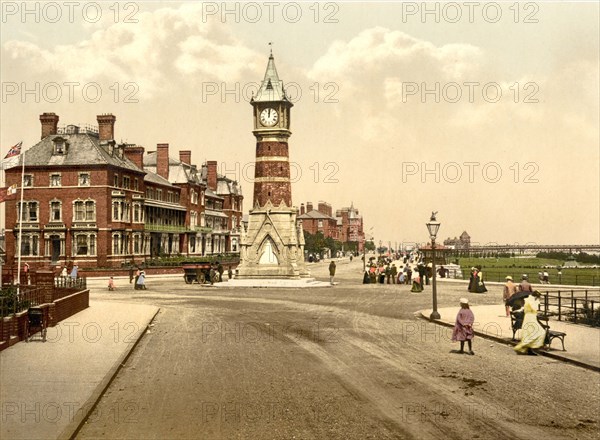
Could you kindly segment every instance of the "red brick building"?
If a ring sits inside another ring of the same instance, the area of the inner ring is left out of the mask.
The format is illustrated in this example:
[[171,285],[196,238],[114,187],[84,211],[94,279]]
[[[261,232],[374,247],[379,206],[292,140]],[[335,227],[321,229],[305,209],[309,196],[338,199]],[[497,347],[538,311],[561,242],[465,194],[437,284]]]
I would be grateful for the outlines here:
[[[20,156],[18,165],[5,171],[6,185],[21,184],[21,161],[25,158],[23,209],[19,224],[20,198],[6,201],[6,264],[14,267],[20,235],[22,261],[33,267],[59,266],[76,261],[82,267],[117,267],[132,260],[139,261],[161,255],[201,255],[229,251],[221,229],[230,230],[229,221],[236,224],[241,217],[242,201],[241,189],[234,185],[235,195],[230,212],[232,221],[223,210],[224,202],[213,202],[209,210],[224,220],[214,227],[201,224],[206,213],[205,194],[209,190],[196,166],[191,164],[191,151],[181,151],[179,162],[168,158],[168,144],[159,144],[156,151],[145,156],[143,147],[132,144],[118,144],[114,139],[115,115],[98,115],[98,127],[58,126],[59,117],[51,112],[40,115],[42,140]],[[154,157],[154,168],[144,165]]]
[[359,252],[363,252],[365,237],[363,229],[363,220],[358,210],[353,207],[353,204],[349,207],[336,210],[335,217],[332,215],[333,211],[330,204],[319,200],[316,211],[313,207],[312,201],[300,205],[300,214],[297,218],[303,221],[303,229],[311,234],[322,232],[325,237],[330,237],[341,242],[350,244],[356,243]]
[[302,221],[303,230],[313,235],[320,231],[326,238],[330,237],[335,240],[339,240],[338,220],[332,216],[332,208],[330,204],[320,201],[316,210],[313,207],[312,202],[307,202],[306,209],[304,204],[301,204],[298,219]]

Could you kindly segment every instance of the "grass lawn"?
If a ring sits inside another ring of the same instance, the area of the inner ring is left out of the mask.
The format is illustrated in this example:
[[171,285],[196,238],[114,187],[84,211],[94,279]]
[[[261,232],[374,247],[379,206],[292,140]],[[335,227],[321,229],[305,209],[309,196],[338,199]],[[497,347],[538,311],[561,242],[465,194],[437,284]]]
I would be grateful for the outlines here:
[[[534,283],[538,283],[538,272],[543,272],[544,270],[548,272],[551,284],[583,285],[590,286],[600,286],[600,268],[562,268],[562,274],[559,278],[557,268],[543,269],[543,266],[552,266],[563,265],[564,261],[555,259],[531,257],[523,258],[513,258],[503,257],[501,258],[459,258],[459,263],[463,272],[463,278],[468,279],[470,268],[474,266],[481,265],[484,276],[484,281],[494,281],[503,282],[506,275],[511,275],[516,283],[520,280],[522,274],[528,274],[530,282]],[[450,257],[448,261],[454,261]]]

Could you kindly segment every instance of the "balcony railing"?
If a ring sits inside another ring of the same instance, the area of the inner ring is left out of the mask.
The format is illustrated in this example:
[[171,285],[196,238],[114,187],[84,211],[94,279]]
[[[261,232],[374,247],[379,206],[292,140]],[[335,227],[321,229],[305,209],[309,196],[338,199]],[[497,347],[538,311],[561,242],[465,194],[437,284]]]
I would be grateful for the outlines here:
[[183,232],[187,232],[187,228],[185,226],[177,225],[166,225],[150,224],[146,223],[144,227],[145,231],[156,232],[176,232],[180,233]]

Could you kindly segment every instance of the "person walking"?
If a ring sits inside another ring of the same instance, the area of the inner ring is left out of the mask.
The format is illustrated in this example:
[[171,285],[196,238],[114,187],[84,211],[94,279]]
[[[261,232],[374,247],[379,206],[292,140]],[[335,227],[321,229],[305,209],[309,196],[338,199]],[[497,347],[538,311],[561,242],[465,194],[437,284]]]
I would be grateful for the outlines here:
[[109,279],[108,284],[108,289],[109,291],[113,291],[115,290],[115,286],[114,281],[112,275]]
[[532,287],[528,280],[528,275],[523,273],[522,278],[522,279],[518,287],[518,291],[523,292],[533,292],[533,291]]
[[477,266],[477,270],[476,283],[477,281],[476,288],[476,293],[483,293],[487,292],[487,289],[485,285],[483,277],[482,266]]
[[389,284],[390,284],[391,272],[391,267],[389,263],[388,263],[386,267],[385,266],[385,271],[386,283]]
[[506,282],[503,291],[503,299],[505,307],[506,317],[510,316],[510,311],[509,298],[517,292],[517,285],[515,285],[511,276],[505,276]]
[[131,284],[133,280],[134,276],[134,268],[132,264],[130,264],[129,269],[129,283]]
[[395,263],[392,263],[391,270],[391,275],[392,283],[395,284],[397,279],[398,271],[396,266]]
[[140,276],[141,272],[141,270],[138,266],[137,268],[134,281],[134,290],[138,290],[139,289],[138,280]]
[[423,290],[423,288],[421,282],[420,276],[417,271],[416,273],[415,271],[416,276],[412,278],[412,285],[411,292],[417,292],[415,293],[422,292]]
[[336,269],[336,265],[334,260],[331,260],[329,267],[330,283],[330,285],[334,285],[334,280]]
[[474,319],[474,315],[469,306],[467,298],[460,298],[460,304],[461,308],[457,315],[454,328],[452,334],[452,342],[460,341],[460,349],[459,353],[464,353],[464,344],[467,340],[468,348],[468,355],[474,355],[472,348],[472,340],[474,336],[473,327]]
[[143,270],[141,270],[138,278],[136,282],[137,288],[137,289],[142,290],[146,290],[145,279],[145,271]]
[[222,276],[224,272],[224,268],[222,264],[219,262],[217,262],[217,270],[219,275],[218,282],[222,282],[223,281],[223,277]]
[[62,269],[61,273],[60,277],[61,276],[63,284],[66,286],[68,277],[68,272],[66,264]]
[[72,284],[75,284],[76,281],[78,276],[78,265],[75,263],[73,266],[70,276]]

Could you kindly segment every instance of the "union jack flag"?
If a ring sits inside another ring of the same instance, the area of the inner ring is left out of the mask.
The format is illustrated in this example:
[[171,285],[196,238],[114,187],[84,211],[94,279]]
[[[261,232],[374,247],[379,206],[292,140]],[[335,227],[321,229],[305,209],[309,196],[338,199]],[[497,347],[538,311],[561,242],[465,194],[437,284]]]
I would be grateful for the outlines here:
[[5,159],[21,154],[22,141],[18,143],[10,149],[5,157]]

